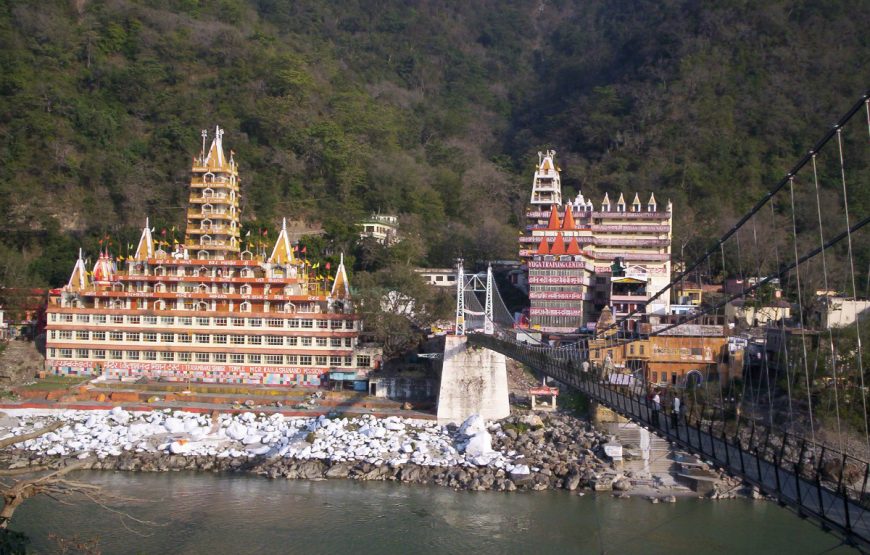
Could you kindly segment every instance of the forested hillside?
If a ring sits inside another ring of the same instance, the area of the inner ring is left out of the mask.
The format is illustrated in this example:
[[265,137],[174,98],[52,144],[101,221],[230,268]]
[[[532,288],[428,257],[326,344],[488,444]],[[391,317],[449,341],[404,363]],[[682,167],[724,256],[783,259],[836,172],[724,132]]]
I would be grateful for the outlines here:
[[[373,211],[400,213],[408,239],[384,260],[374,257],[367,269],[395,262],[444,266],[460,253],[469,258],[512,258],[537,149],[556,148],[566,188],[599,198],[605,190],[648,193],[674,200],[678,243],[692,251],[719,231],[789,167],[868,85],[870,17],[862,0],[742,2],[587,0],[515,0],[387,2],[372,1],[196,0],[44,0],[37,2],[0,0],[0,282],[58,284],[68,277],[78,245],[95,252],[98,239],[110,235],[119,255],[137,236],[147,214],[158,228],[182,226],[191,157],[199,151],[200,129],[221,125],[241,167],[246,226],[274,229],[282,216],[322,222],[329,234],[312,249],[352,252],[353,221]],[[870,208],[870,186],[850,198],[856,212]]]

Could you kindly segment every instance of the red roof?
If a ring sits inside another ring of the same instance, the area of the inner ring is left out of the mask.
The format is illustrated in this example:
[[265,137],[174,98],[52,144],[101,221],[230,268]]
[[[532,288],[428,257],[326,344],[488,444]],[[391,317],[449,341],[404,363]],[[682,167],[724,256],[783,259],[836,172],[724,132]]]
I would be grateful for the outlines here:
[[565,248],[565,244],[564,239],[561,233],[558,233],[556,237],[555,241],[551,249],[550,254],[555,255],[561,255],[566,254]]
[[569,206],[565,211],[565,214],[562,227],[563,230],[572,230],[577,229],[573,217],[572,210]]
[[559,230],[561,227],[561,225],[558,213],[558,206],[554,204],[551,208],[551,211],[547,229],[552,230]]
[[546,237],[542,237],[540,242],[538,248],[537,254],[541,255],[545,255],[549,254],[549,247],[548,242]]
[[581,254],[581,250],[577,241],[576,236],[572,236],[569,242],[568,246],[566,250],[566,254],[571,255],[577,255]]

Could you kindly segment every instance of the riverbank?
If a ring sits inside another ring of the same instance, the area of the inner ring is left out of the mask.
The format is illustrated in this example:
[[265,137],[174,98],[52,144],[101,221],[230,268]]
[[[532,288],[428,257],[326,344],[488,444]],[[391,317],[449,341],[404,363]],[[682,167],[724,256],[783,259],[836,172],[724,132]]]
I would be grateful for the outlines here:
[[461,426],[440,426],[433,421],[395,417],[379,418],[370,415],[348,418],[295,418],[277,414],[253,413],[209,415],[179,411],[127,411],[117,407],[109,411],[71,411],[15,410],[0,419],[0,437],[24,434],[58,421],[64,423],[59,429],[0,453],[0,466],[11,469],[39,466],[58,466],[80,461],[89,469],[153,472],[188,470],[219,472],[241,472],[276,478],[317,480],[324,479],[385,480],[444,486],[462,490],[485,491],[545,490],[549,489],[615,491],[619,495],[669,496],[679,493],[679,488],[665,487],[644,479],[636,488],[631,476],[613,471],[602,450],[609,439],[585,421],[563,414],[514,416],[492,423],[473,416]]

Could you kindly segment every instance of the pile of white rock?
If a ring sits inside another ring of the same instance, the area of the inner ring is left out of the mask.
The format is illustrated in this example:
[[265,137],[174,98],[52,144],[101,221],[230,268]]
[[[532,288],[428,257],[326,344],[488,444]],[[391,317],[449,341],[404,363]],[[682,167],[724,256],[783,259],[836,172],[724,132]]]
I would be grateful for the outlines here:
[[477,415],[470,417],[456,432],[428,420],[406,419],[394,416],[381,419],[368,415],[350,418],[301,418],[259,413],[221,414],[215,419],[205,414],[177,411],[130,412],[117,407],[109,411],[9,411],[9,417],[0,421],[0,438],[28,433],[59,420],[64,423],[59,429],[14,445],[16,449],[38,456],[95,458],[118,457],[125,453],[162,453],[187,457],[242,458],[291,458],[297,460],[319,460],[331,463],[351,461],[396,466],[408,463],[432,467],[487,467],[515,474],[528,474],[527,465],[513,463],[518,458],[516,451],[500,452],[492,449],[493,435],[505,437],[499,424],[486,422]]

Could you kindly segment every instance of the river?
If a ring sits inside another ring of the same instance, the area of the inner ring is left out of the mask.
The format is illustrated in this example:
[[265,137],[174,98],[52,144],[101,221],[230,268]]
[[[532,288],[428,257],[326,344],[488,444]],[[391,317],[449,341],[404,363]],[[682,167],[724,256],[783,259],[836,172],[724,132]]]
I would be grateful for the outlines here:
[[619,500],[605,494],[580,496],[562,491],[525,493],[457,492],[443,487],[337,480],[313,482],[264,479],[260,477],[195,473],[133,473],[85,472],[77,477],[127,500],[111,504],[152,525],[133,522],[85,500],[75,500],[70,507],[43,497],[29,500],[16,512],[12,528],[30,535],[33,553],[57,553],[50,533],[65,537],[98,538],[102,554],[291,554],[376,553],[380,555],[417,553],[528,554],[563,553],[723,554],[730,553],[851,554],[858,553],[787,510],[769,502],[741,500],[716,501],[682,498],[675,504],[653,504],[642,498]]

